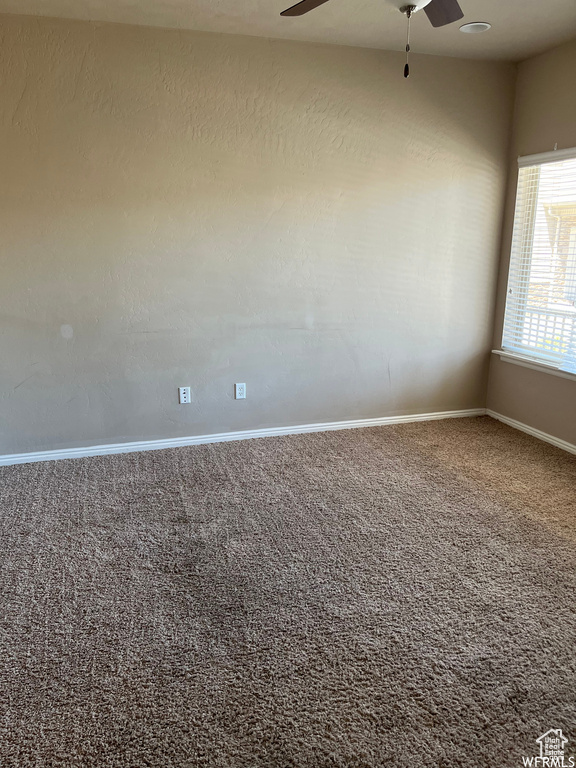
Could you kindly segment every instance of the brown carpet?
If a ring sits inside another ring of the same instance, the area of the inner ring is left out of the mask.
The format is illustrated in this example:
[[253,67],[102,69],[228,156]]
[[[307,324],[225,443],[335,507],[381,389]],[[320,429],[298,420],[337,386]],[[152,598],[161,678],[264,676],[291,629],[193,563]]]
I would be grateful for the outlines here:
[[562,728],[576,754],[576,459],[487,418],[481,418],[287,437],[137,454],[1,468],[0,683],[0,767],[94,766],[120,768],[209,766],[213,768],[426,766],[512,768],[537,751],[535,739],[551,727]]

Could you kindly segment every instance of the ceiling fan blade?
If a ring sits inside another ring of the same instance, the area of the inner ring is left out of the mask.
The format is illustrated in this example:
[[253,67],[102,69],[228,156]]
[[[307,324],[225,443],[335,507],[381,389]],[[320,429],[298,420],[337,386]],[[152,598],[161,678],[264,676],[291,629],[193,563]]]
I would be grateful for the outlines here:
[[304,15],[305,14],[328,1],[329,0],[302,0],[302,1],[284,11],[279,15],[288,17]]
[[464,17],[464,15],[457,0],[432,0],[424,9],[427,16],[433,27],[441,27],[452,23]]

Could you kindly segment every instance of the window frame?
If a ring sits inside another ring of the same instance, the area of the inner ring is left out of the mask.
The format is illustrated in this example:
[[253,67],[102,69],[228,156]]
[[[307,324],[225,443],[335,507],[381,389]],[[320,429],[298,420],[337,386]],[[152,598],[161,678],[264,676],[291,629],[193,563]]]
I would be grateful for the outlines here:
[[[560,162],[564,160],[576,160],[576,147],[567,149],[518,157],[518,169],[531,168],[538,177],[537,183],[529,182],[530,195],[528,199],[528,226],[518,226],[518,211],[520,184],[520,176],[516,181],[516,203],[514,211],[513,230],[505,298],[505,305],[501,336],[501,348],[492,350],[493,354],[499,355],[502,361],[548,373],[576,381],[576,372],[561,368],[565,361],[565,355],[543,352],[539,354],[531,347],[520,348],[506,345],[506,324],[508,313],[513,313],[517,316],[525,316],[527,310],[509,307],[508,298],[514,289],[517,308],[528,303],[528,284],[519,286],[516,278],[512,276],[512,256],[519,250],[521,256],[520,271],[530,270],[533,256],[534,229],[536,224],[537,206],[541,168],[545,164]],[[553,315],[559,317],[563,316],[561,311]],[[519,288],[526,288],[519,294]],[[522,241],[519,245],[518,238]]]

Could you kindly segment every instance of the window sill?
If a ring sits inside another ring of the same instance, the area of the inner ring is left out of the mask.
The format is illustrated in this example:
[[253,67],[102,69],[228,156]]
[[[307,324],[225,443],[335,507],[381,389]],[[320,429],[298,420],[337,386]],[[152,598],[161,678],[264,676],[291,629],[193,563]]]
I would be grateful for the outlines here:
[[550,364],[543,363],[536,360],[513,353],[501,350],[492,350],[492,354],[498,355],[502,361],[553,375],[559,377],[569,379],[576,381],[576,373],[564,371]]

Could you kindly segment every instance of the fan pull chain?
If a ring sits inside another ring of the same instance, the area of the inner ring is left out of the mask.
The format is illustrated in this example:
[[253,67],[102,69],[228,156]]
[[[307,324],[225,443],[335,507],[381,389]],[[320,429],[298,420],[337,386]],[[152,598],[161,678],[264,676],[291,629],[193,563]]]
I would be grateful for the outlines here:
[[407,32],[406,55],[406,63],[404,69],[404,77],[408,78],[410,74],[409,58],[410,50],[410,28],[411,22],[412,10],[409,8],[406,12],[407,17],[408,21]]

